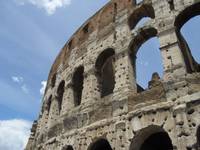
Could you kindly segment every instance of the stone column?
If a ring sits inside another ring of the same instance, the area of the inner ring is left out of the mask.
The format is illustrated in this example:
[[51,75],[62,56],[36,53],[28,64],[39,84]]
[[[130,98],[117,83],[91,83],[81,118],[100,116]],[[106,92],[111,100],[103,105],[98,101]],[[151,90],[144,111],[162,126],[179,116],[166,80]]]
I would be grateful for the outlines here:
[[48,128],[51,128],[56,122],[59,116],[59,110],[57,96],[53,96],[52,98],[52,102],[50,108],[49,116],[48,121]]
[[190,134],[188,123],[187,117],[186,114],[186,104],[181,104],[177,106],[176,106],[173,108],[176,126],[176,132],[178,139],[178,141],[177,148],[181,150],[187,150],[187,145],[188,147],[187,143],[189,143],[187,138]]
[[74,101],[73,90],[73,86],[71,80],[66,84],[65,89],[65,91],[63,96],[63,100],[61,114],[63,115],[67,113],[68,111],[74,107]]
[[43,111],[42,117],[41,120],[42,120],[41,123],[41,132],[45,132],[47,128],[47,125],[49,116],[48,107],[46,103],[45,103],[43,107],[44,110]]
[[169,80],[175,79],[177,76],[181,76],[185,75],[187,71],[186,69],[186,65],[184,59],[183,54],[180,47],[179,48],[179,43],[175,28],[174,27],[170,27],[172,28],[169,28],[159,32],[158,35],[160,42],[160,48],[163,60],[164,70],[164,80],[168,81]]
[[91,66],[88,70],[85,70],[84,77],[84,82],[82,94],[82,103],[86,103],[90,101],[90,102],[98,100],[101,98],[100,94],[100,90],[98,86],[98,82],[96,69],[92,67],[94,67],[95,66]]
[[123,99],[124,96],[128,96],[127,94],[131,92],[132,93],[137,93],[137,86],[135,77],[135,73],[134,73],[132,64],[131,60],[133,60],[129,55],[128,50],[125,49],[125,50],[117,54],[116,53],[115,62],[115,82],[114,95],[115,99]]

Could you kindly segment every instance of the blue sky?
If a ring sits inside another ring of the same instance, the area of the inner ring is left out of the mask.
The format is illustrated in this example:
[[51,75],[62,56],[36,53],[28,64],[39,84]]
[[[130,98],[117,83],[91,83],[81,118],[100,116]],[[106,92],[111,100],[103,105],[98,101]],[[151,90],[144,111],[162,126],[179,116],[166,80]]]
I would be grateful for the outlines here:
[[[13,125],[20,125],[21,135],[21,139],[25,139],[24,134],[27,134],[33,120],[37,119],[40,108],[42,96],[41,94],[42,82],[46,81],[51,66],[57,54],[69,38],[82,23],[104,5],[109,1],[107,0],[55,0],[52,2],[48,2],[48,0],[0,0],[0,16],[1,20],[0,25],[0,66],[1,70],[0,75],[0,127],[0,135],[5,135],[5,132],[10,134],[8,130],[14,132]],[[145,88],[154,71],[158,71],[162,77],[161,57],[159,51],[159,42],[155,39],[151,39],[142,46],[138,54],[138,58],[137,63],[139,68],[137,72],[138,82]],[[186,24],[183,29],[183,33],[191,48],[194,52],[196,59],[200,63],[200,52],[198,43],[200,31],[200,17],[196,17]],[[9,150],[14,148],[9,146],[3,141],[4,137],[0,136],[0,149]],[[10,139],[15,141],[13,145],[16,144],[14,149],[19,149],[23,146],[23,142]],[[147,76],[141,76],[141,74],[147,74]]]

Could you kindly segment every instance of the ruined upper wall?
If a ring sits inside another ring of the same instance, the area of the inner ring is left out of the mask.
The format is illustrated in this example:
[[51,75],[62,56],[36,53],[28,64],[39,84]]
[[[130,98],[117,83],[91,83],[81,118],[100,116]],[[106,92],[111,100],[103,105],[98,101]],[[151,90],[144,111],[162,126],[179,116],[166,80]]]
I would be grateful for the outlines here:
[[123,10],[123,12],[126,8],[126,10],[131,12],[131,10],[135,7],[135,3],[131,0],[112,0],[109,2],[102,8],[98,11],[91,17],[75,32],[64,46],[56,58],[56,59],[53,64],[49,74],[48,81],[48,85],[50,84],[49,80],[51,80],[52,79],[54,74],[56,74],[59,69],[59,68],[62,64],[62,69],[66,68],[68,67],[68,63],[71,52],[74,49],[78,49],[77,52],[77,57],[81,57],[87,50],[87,44],[93,40],[95,39],[99,39],[99,40],[105,36],[110,33],[101,32],[104,27],[107,26],[112,26],[113,30],[108,31],[113,33],[114,29],[114,26],[116,14]]

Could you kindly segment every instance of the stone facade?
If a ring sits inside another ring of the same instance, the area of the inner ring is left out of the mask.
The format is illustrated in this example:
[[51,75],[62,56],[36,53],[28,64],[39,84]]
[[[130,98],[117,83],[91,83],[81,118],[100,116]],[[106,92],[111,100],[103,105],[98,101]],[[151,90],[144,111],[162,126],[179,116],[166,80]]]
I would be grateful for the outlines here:
[[[34,122],[26,150],[148,150],[200,150],[200,65],[194,59],[186,42],[180,32],[181,27],[191,18],[200,14],[200,0],[144,0],[139,3],[132,0],[112,0],[81,26],[66,44],[57,57],[52,67],[50,72],[41,110],[38,120]],[[164,74],[161,79],[157,73],[152,74],[152,79],[149,83],[149,88],[144,90],[136,83],[136,76],[135,61],[137,52],[142,44],[153,37],[158,37],[160,44],[160,50],[163,62]],[[152,18],[143,25],[138,27],[137,24],[144,17]]]

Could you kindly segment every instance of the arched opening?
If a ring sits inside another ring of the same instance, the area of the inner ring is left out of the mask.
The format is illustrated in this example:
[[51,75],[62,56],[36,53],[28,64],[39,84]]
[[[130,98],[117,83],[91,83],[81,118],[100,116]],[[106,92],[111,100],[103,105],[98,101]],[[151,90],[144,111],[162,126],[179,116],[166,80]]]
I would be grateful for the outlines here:
[[199,30],[200,22],[200,4],[199,2],[187,8],[180,13],[177,17],[175,21],[176,32],[177,34],[179,45],[181,49],[185,62],[187,71],[190,73],[200,71],[200,59],[199,40],[200,28]]
[[197,141],[197,148],[199,148],[200,150],[200,125],[197,130],[197,135],[196,133]]
[[173,150],[173,147],[172,142],[169,136],[161,127],[153,125],[143,129],[136,134],[131,143],[130,148],[129,150]]
[[79,106],[81,103],[82,93],[83,89],[84,73],[84,68],[85,67],[82,66],[78,67],[74,73],[72,81],[73,85],[73,90],[74,100],[74,104],[75,106]]
[[113,49],[108,49],[104,51],[98,56],[95,66],[97,71],[97,76],[99,85],[99,89],[101,93],[101,97],[107,96],[108,95],[112,93],[113,93],[115,82],[114,72],[113,57],[115,53]]
[[152,80],[160,82],[159,81],[161,75],[161,77],[163,76],[163,72],[162,59],[159,47],[160,47],[159,41],[157,37],[157,33],[156,29],[151,28],[149,29],[144,30],[133,39],[130,49],[130,57],[132,64],[137,85],[137,91],[140,92],[144,91],[146,89],[151,87]]
[[143,2],[143,0],[135,0],[135,4],[139,4]]
[[161,133],[157,133],[153,134],[145,140],[140,149],[141,150],[172,150],[173,148],[172,143],[171,145],[171,141],[167,133],[163,132],[159,132]]
[[[146,21],[150,20],[146,18],[150,18],[153,19],[155,18],[154,9],[151,5],[143,4],[139,7],[135,9],[137,10],[134,10],[134,11],[130,16],[128,20],[128,23],[131,31],[132,30],[136,27],[137,24],[138,26],[142,24],[143,25]],[[140,21],[141,20],[142,20],[141,23]],[[138,24],[139,22],[140,22],[140,24]]]
[[88,150],[112,150],[112,149],[108,141],[104,139],[101,139],[97,141],[90,146]]
[[51,80],[51,86],[52,88],[55,87],[56,79],[56,74],[54,74]]
[[48,100],[47,103],[47,108],[48,116],[50,114],[50,110],[52,101],[52,95],[51,95]]
[[61,82],[58,87],[57,94],[58,105],[59,115],[60,113],[62,108],[62,104],[64,92],[65,85],[65,81],[61,81]]
[[144,26],[145,23],[151,20],[151,18],[149,17],[145,17],[143,18],[136,24],[135,28],[139,28],[143,26]]
[[62,150],[74,150],[72,146],[71,145],[67,145],[63,147]]

